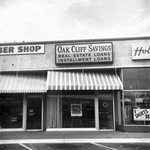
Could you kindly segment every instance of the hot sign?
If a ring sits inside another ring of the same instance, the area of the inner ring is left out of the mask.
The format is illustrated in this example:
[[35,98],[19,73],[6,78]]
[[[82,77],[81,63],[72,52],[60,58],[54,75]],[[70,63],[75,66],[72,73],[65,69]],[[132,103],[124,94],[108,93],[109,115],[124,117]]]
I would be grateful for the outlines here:
[[132,44],[132,60],[148,59],[150,59],[150,44],[148,43],[137,43],[139,44],[135,43],[137,44]]

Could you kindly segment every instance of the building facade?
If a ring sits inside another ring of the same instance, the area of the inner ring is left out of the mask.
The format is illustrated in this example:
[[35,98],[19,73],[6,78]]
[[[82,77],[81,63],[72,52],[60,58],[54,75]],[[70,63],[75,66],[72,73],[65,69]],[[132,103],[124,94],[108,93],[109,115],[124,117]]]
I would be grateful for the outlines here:
[[138,38],[99,39],[87,40],[66,41],[34,42],[10,43],[4,43],[0,44],[0,127],[0,131],[71,131],[111,131],[134,132],[149,132],[150,126],[150,43],[150,37],[140,37]]

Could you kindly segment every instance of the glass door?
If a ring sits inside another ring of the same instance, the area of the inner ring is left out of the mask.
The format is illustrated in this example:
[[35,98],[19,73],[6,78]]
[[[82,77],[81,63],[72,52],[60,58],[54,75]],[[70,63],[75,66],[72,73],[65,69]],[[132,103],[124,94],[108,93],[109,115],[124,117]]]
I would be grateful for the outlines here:
[[42,112],[42,99],[38,98],[28,98],[27,101],[27,130],[41,130],[42,128],[42,114],[41,116]]
[[100,130],[114,130],[114,122],[113,107],[113,101],[112,94],[109,94],[105,95],[101,95],[99,98],[99,126]]

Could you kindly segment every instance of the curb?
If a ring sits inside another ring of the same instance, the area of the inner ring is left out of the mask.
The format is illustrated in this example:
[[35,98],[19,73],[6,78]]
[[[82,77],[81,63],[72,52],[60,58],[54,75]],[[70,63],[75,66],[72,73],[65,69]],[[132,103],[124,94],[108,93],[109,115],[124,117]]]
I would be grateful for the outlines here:
[[90,139],[86,138],[88,139],[23,139],[7,140],[0,140],[0,144],[11,144],[26,143],[38,143],[36,144],[45,143],[150,143],[150,138],[108,138],[96,139],[94,138]]

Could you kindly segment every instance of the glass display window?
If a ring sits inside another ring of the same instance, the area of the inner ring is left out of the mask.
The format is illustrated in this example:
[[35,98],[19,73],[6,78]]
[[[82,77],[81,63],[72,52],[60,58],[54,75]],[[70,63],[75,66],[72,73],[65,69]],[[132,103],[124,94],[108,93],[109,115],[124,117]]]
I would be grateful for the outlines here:
[[124,94],[124,110],[125,124],[128,125],[150,125],[150,91],[125,91]]
[[132,68],[128,69],[123,69],[123,84],[124,88],[123,93],[122,108],[123,112],[124,124],[127,125],[150,125],[150,83],[150,68]]
[[150,89],[150,68],[131,68],[129,69],[123,69],[123,82],[124,90],[145,90]]
[[77,98],[70,97],[66,97],[62,99],[62,113],[63,117],[62,118],[63,124],[63,128],[90,128],[95,127],[95,122],[94,99],[89,99],[89,97],[83,96],[79,97],[75,97]]
[[22,123],[23,107],[23,96],[21,95],[12,95],[9,94],[5,95],[1,95],[0,98],[0,127],[1,129],[10,128],[22,128]]
[[95,128],[95,116],[94,95],[94,91],[61,91],[61,95],[58,97],[48,95],[47,110],[47,127],[50,128]]

